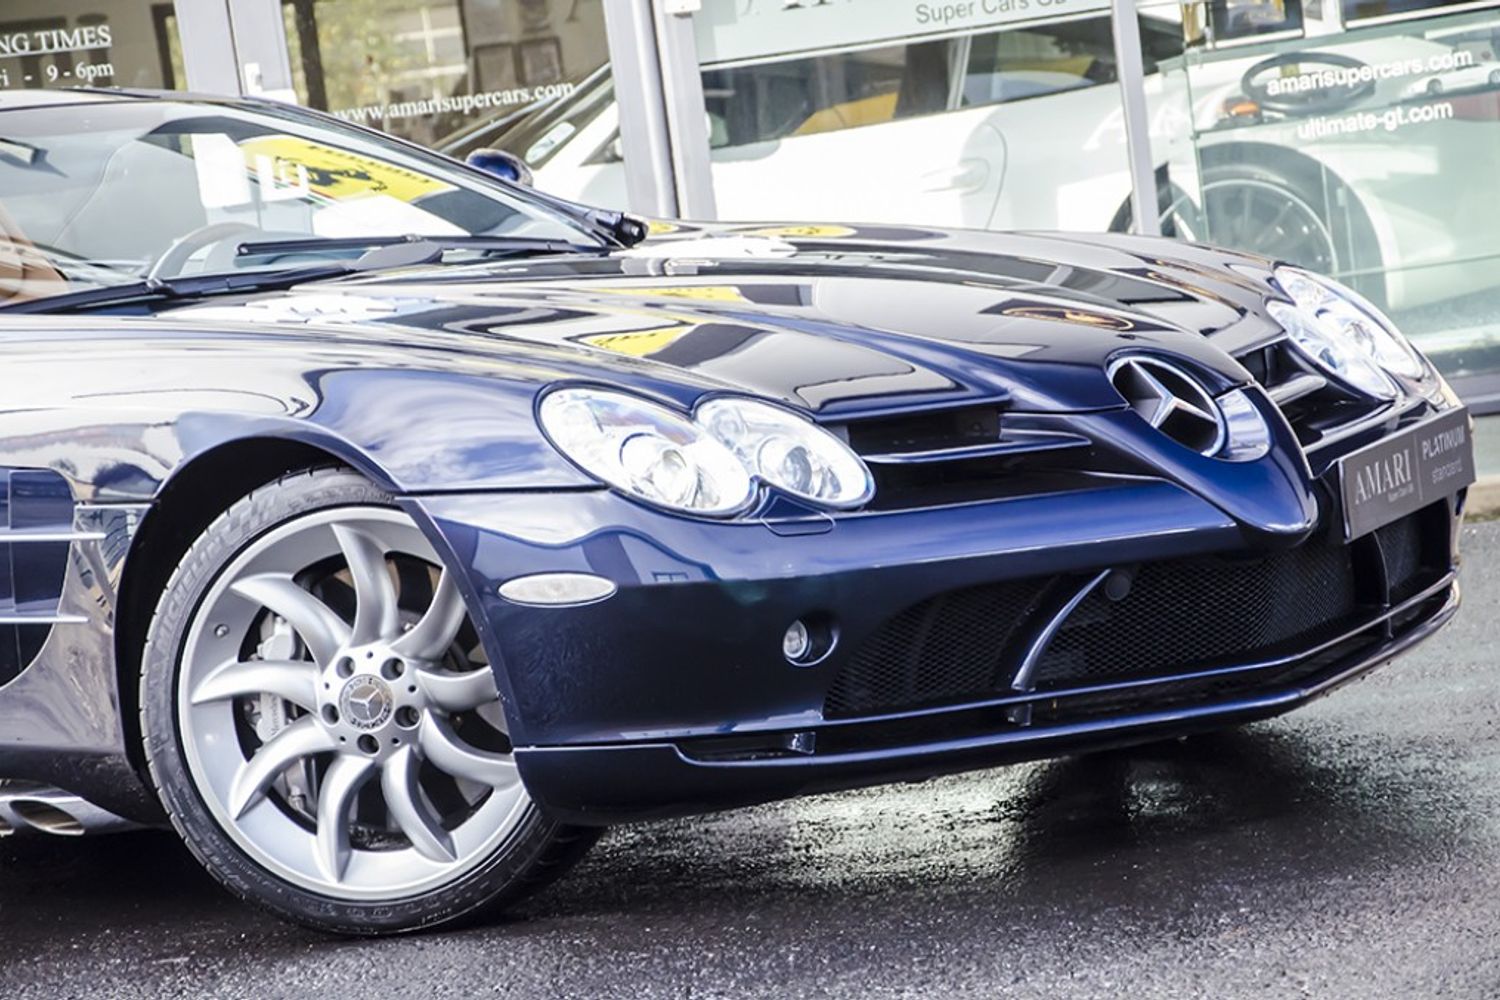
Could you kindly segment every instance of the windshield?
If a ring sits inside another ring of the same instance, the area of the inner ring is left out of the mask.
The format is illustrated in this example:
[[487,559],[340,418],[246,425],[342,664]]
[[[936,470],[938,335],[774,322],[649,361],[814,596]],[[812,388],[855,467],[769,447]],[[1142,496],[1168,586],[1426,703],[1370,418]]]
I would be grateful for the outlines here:
[[[329,257],[307,243],[319,239],[339,240],[330,253],[359,255],[358,239],[411,236],[454,239],[473,237],[597,245],[598,239],[560,214],[449,160],[297,109],[177,102],[125,100],[0,113],[0,305],[154,278],[292,268]],[[295,252],[257,252],[256,243],[294,245]]]

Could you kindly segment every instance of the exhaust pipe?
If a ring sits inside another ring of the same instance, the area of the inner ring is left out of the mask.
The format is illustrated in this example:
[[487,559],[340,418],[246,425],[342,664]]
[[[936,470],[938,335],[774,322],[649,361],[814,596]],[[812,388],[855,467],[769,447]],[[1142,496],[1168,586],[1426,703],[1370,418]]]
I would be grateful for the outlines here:
[[76,837],[95,833],[116,832],[136,828],[138,824],[133,823],[96,806],[77,796],[55,788],[0,782],[0,837],[21,833],[41,833],[55,836]]

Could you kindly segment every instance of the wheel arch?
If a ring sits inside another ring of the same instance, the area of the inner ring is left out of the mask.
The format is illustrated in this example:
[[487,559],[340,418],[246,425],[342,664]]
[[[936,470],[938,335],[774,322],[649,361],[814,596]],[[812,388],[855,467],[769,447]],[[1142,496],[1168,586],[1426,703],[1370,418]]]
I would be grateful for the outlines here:
[[139,711],[139,681],[144,643],[157,603],[179,562],[197,538],[228,507],[243,496],[286,475],[330,465],[353,466],[385,488],[393,488],[382,471],[330,442],[275,436],[259,436],[229,440],[202,451],[177,467],[159,489],[132,538],[119,583],[114,630],[115,674],[127,755],[137,774],[146,775]]
[[[1355,276],[1343,278],[1378,304],[1387,305],[1389,278],[1382,271],[1394,252],[1391,233],[1369,209],[1366,197],[1333,166],[1299,150],[1267,142],[1234,140],[1203,145],[1197,149],[1199,182],[1210,172],[1240,168],[1270,172],[1291,194],[1322,204],[1324,220],[1334,231],[1342,253],[1360,258],[1351,261]],[[1188,196],[1188,192],[1172,179],[1169,164],[1160,164],[1155,171],[1158,205]],[[1128,196],[1110,223],[1110,231],[1127,232],[1133,218]],[[1196,204],[1201,201],[1201,190],[1191,200]]]

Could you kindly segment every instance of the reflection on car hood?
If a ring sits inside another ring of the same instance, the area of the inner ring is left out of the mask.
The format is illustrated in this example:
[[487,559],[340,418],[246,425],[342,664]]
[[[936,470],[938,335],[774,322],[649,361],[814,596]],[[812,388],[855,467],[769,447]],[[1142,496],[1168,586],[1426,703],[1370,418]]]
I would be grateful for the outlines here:
[[1121,405],[1103,373],[1110,356],[1125,350],[1151,350],[1194,359],[1232,383],[1248,377],[1221,349],[1266,334],[1259,306],[1266,292],[1267,261],[1145,237],[951,232],[889,226],[659,227],[658,237],[635,249],[601,257],[557,257],[404,270],[174,309],[161,320],[338,329],[379,342],[441,349],[448,364],[494,371],[497,360],[537,365],[556,376],[629,385],[687,402],[709,391],[748,391],[827,414],[971,399],[1004,399],[1015,409],[1084,410]]

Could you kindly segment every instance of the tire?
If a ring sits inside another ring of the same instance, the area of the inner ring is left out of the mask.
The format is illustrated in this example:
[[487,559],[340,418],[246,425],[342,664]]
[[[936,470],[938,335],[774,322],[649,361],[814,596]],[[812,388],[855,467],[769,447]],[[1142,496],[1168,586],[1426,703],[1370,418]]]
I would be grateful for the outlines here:
[[[1380,307],[1387,307],[1383,260],[1376,232],[1359,198],[1340,179],[1309,158],[1287,154],[1276,147],[1226,145],[1210,147],[1204,151],[1199,184],[1191,195],[1158,172],[1158,200],[1162,233],[1166,236],[1258,254],[1334,275],[1348,275],[1344,280]],[[1118,211],[1110,230],[1127,232],[1133,219],[1128,200]]]
[[142,655],[141,718],[149,776],[174,827],[207,871],[231,892],[288,920],[323,931],[359,935],[413,931],[476,918],[545,885],[581,858],[599,832],[552,822],[532,802],[516,772],[493,678],[459,593],[415,523],[373,484],[345,468],[321,468],[292,474],[254,491],[227,509],[190,547],[162,594]]

